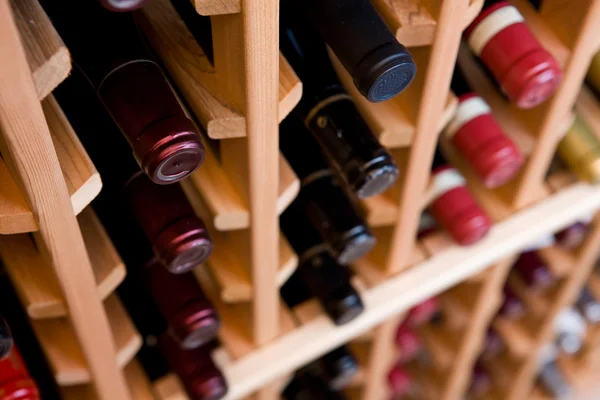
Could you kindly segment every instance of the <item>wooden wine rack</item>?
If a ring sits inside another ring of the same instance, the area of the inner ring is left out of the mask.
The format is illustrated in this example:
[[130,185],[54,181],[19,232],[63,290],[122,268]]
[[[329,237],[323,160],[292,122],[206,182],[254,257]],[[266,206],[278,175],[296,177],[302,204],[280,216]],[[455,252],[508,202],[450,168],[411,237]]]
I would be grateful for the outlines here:
[[[392,152],[402,172],[396,186],[362,204],[378,241],[376,249],[353,266],[366,307],[364,314],[347,324],[336,328],[313,302],[291,311],[279,305],[279,287],[295,269],[298,259],[278,230],[278,217],[299,193],[299,181],[278,150],[278,124],[299,102],[303,85],[278,50],[278,0],[191,0],[200,14],[212,17],[215,65],[210,64],[167,0],[154,0],[135,16],[179,92],[190,115],[206,130],[207,152],[205,164],[182,185],[197,213],[208,223],[217,248],[206,266],[198,268],[197,275],[220,312],[224,323],[220,336],[227,360],[221,362],[230,387],[227,399],[239,399],[255,394],[261,400],[276,399],[294,370],[343,343],[349,342],[362,367],[346,393],[353,399],[376,400],[387,398],[386,375],[395,359],[392,337],[406,310],[426,298],[439,294],[445,312],[456,317],[446,329],[459,329],[463,334],[454,341],[442,340],[443,332],[429,331],[424,334],[434,356],[434,367],[428,372],[434,399],[461,399],[467,390],[470,374],[490,323],[506,334],[510,349],[511,383],[495,392],[499,399],[544,398],[534,383],[538,350],[551,339],[552,320],[560,310],[571,303],[586,280],[600,248],[600,225],[596,219],[583,246],[570,253],[550,248],[553,271],[561,277],[560,284],[544,296],[527,298],[526,304],[538,317],[522,325],[493,319],[507,274],[517,254],[536,240],[600,209],[600,188],[581,183],[565,172],[545,177],[557,144],[572,120],[574,108],[600,138],[600,104],[581,84],[592,56],[600,49],[595,23],[600,20],[600,0],[545,0],[539,13],[524,0],[513,0],[538,38],[564,68],[564,81],[551,100],[531,110],[518,110],[501,98],[461,43],[462,32],[479,13],[484,0],[372,0],[390,28],[413,54],[419,73],[407,91],[388,102],[373,104],[362,99],[337,61],[333,60],[342,80],[371,129]],[[70,54],[36,0],[0,0],[0,154],[0,253],[66,399],[176,399],[186,398],[176,377],[169,375],[152,387],[133,358],[142,342],[113,292],[125,276],[125,268],[93,212],[86,208],[102,188],[101,179],[50,92],[70,73]],[[470,247],[458,247],[443,233],[416,240],[419,216],[430,200],[429,171],[437,140],[456,108],[457,100],[448,88],[457,57],[477,91],[487,100],[505,131],[514,139],[528,160],[518,178],[499,190],[485,190],[442,138],[442,144],[469,181],[469,185],[496,223],[486,239]],[[561,366],[584,385],[584,377],[600,369],[599,332],[590,332],[585,352],[577,360],[561,359]],[[600,293],[600,284],[592,276],[589,280]]]

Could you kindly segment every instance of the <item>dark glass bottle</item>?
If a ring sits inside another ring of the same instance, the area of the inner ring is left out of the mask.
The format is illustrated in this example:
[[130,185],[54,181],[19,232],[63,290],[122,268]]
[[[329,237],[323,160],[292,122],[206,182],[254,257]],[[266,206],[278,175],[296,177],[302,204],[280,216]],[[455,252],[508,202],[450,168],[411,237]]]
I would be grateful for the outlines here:
[[212,252],[212,240],[202,220],[197,217],[179,185],[156,185],[143,173],[128,154],[129,150],[125,142],[81,74],[75,71],[54,92],[55,96],[100,174],[103,181],[102,197],[116,209],[126,205],[129,213],[133,214],[153,247],[156,255],[171,272],[183,273],[201,264]]
[[518,148],[505,134],[493,115],[491,109],[484,99],[477,95],[470,87],[458,63],[455,68],[452,80],[451,89],[458,97],[459,104],[456,113],[447,126],[444,133],[448,139],[469,164],[487,188],[493,188],[503,185],[514,177],[523,163],[523,159]]
[[477,362],[474,367],[472,373],[471,380],[469,388],[469,394],[477,398],[483,398],[490,390],[492,386],[492,378],[488,370],[484,366],[481,362]]
[[519,108],[532,108],[547,100],[554,92],[562,80],[562,71],[556,60],[539,42],[530,30],[520,12],[507,1],[493,0],[486,0],[480,14],[465,31],[465,38],[475,55],[479,57],[495,78],[502,89]]
[[149,0],[98,0],[102,6],[108,10],[116,12],[125,12],[132,11],[136,9],[141,8],[145,4],[149,2]]
[[164,335],[159,338],[159,346],[168,363],[171,368],[178,376],[191,400],[217,400],[222,398],[227,394],[228,388],[227,383],[222,373],[212,359],[211,352],[213,347],[209,344],[191,350],[182,349],[174,339],[169,335]]
[[576,303],[577,308],[582,315],[584,316],[588,323],[592,324],[596,324],[600,323],[600,303],[594,296],[588,287],[584,287],[581,291],[578,299]]
[[550,269],[546,263],[538,254],[535,250],[521,253],[514,265],[513,268],[518,275],[528,288],[537,290],[544,289],[552,285],[555,280],[553,275]]
[[491,227],[492,223],[489,217],[476,201],[466,185],[466,181],[459,171],[448,164],[440,151],[436,150],[433,162],[432,173],[432,179],[434,191],[433,199],[428,206],[430,212],[436,220],[453,238],[459,245],[470,245],[482,239],[487,233]]
[[303,83],[303,95],[299,104],[288,118],[290,121],[280,128],[286,136],[299,134],[306,135],[305,129],[301,127],[303,123],[317,140],[327,155],[328,162],[340,173],[351,189],[361,198],[369,197],[384,191],[391,186],[398,176],[398,169],[391,155],[379,142],[360,115],[351,98],[345,91],[333,69],[324,44],[308,27],[297,24],[292,27],[284,24],[281,28],[280,37],[280,48]]
[[358,371],[358,362],[348,347],[343,345],[329,352],[314,362],[314,368],[329,386],[331,390],[341,390],[346,387]]
[[345,400],[346,398],[342,393],[331,390],[327,384],[318,376],[310,372],[301,371],[301,372],[296,373],[293,379],[285,388],[282,394],[282,398],[286,400]]
[[[374,102],[387,100],[397,95],[411,83],[416,73],[416,67],[411,55],[405,47],[399,43],[369,0],[287,0],[282,2],[282,13],[286,19],[294,19],[299,24],[311,25],[316,29],[338,58],[352,77],[357,88],[369,101]],[[299,14],[303,14],[306,20],[301,19]]]
[[4,318],[0,314],[0,360],[6,357],[10,352],[12,348],[14,341],[11,331],[7,323]]
[[564,229],[560,231],[555,234],[556,243],[560,246],[567,249],[574,249],[581,245],[585,239],[589,230],[589,224],[585,222],[578,221]]
[[499,315],[511,319],[515,319],[519,318],[525,314],[525,307],[521,301],[508,285],[503,286],[503,296],[502,303],[499,310]]
[[181,180],[198,168],[204,157],[204,149],[194,123],[187,118],[161,70],[147,49],[139,32],[132,13],[116,13],[106,10],[94,1],[67,0],[59,2],[52,0],[43,0],[42,4],[71,53],[74,63],[82,70],[133,149],[136,160],[143,170],[157,184],[169,184]]
[[[298,176],[301,181],[301,189],[297,199],[290,207],[294,210],[287,214],[301,214],[300,218],[309,220],[331,252],[341,264],[351,263],[365,254],[374,246],[375,240],[364,220],[359,216],[357,206],[350,197],[333,171],[329,169],[322,154],[318,150],[318,146],[312,137],[308,135],[300,136],[299,132],[287,128],[291,120],[287,119],[282,124],[280,139],[280,149]],[[297,253],[302,254],[306,249],[299,249]]]

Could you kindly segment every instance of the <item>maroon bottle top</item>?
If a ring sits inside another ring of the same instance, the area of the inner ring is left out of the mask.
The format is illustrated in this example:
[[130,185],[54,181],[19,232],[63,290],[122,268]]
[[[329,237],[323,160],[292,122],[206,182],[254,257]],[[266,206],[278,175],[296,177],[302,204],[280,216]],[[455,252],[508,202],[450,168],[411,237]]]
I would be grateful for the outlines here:
[[[82,70],[133,149],[136,160],[144,171],[157,184],[168,184],[181,180],[198,168],[203,160],[205,151],[194,123],[186,117],[159,66],[155,63],[140,34],[132,13],[116,13],[108,11],[92,0],[42,0],[42,4],[68,48],[76,65]],[[110,4],[125,3],[121,1],[110,0]],[[65,8],[71,12],[65,13]]]
[[189,350],[181,349],[177,342],[169,335],[162,335],[159,340],[159,346],[168,363],[171,368],[178,376],[191,400],[218,400],[225,396],[228,390],[227,383],[224,377],[212,359],[211,354],[212,347],[208,344],[195,349]]
[[501,315],[507,318],[518,318],[525,313],[525,309],[521,301],[507,284],[503,289],[503,301],[499,311],[500,315]]
[[549,268],[543,259],[540,258],[536,251],[528,251],[521,254],[513,267],[525,284],[531,289],[543,289],[549,287],[554,282],[554,278]]
[[410,372],[405,369],[399,365],[395,365],[388,374],[388,385],[394,396],[401,398],[404,396],[409,394],[415,390],[414,384],[414,379]]
[[148,0],[98,0],[103,7],[111,11],[121,12],[125,12],[134,10],[140,8],[144,5],[150,1]]
[[31,377],[19,352],[16,346],[13,346],[12,350],[6,359],[0,360],[0,400],[41,400],[40,394],[36,384]]
[[555,236],[558,245],[564,248],[569,249],[574,249],[578,247],[584,240],[586,236],[589,229],[589,224],[582,222],[576,222],[576,223],[556,233]]
[[153,246],[154,251],[159,260],[173,273],[181,273],[189,271],[206,260],[212,251],[213,245],[209,234],[202,220],[198,218],[179,185],[160,186],[155,184],[144,174],[138,173],[131,178],[125,185],[125,195],[132,213]]
[[416,332],[405,323],[401,323],[397,328],[395,338],[395,344],[400,354],[399,359],[400,362],[406,362],[415,358],[423,349],[423,344]]
[[145,270],[146,276],[146,281],[159,309],[167,321],[171,334],[183,348],[190,349],[198,347],[214,339],[218,331],[220,324],[219,316],[213,305],[206,297],[193,274],[189,273],[175,275],[169,272],[161,265],[157,259],[153,258],[146,266]]
[[418,326],[430,321],[439,310],[439,301],[436,297],[432,297],[425,300],[411,308],[406,318],[405,323],[411,326]]

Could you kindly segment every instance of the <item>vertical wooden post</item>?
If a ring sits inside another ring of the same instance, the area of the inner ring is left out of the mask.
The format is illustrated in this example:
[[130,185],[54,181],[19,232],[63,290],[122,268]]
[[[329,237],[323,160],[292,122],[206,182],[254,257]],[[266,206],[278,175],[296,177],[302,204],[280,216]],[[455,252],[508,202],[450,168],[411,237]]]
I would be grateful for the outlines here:
[[115,348],[105,312],[97,295],[96,285],[79,227],[75,218],[71,203],[49,132],[12,16],[8,0],[1,0],[0,5],[0,57],[3,61],[0,68],[0,150],[12,173],[18,180],[39,226],[39,235],[60,283],[74,329],[89,367],[98,396],[101,400],[125,400],[130,398],[123,375],[117,364]]

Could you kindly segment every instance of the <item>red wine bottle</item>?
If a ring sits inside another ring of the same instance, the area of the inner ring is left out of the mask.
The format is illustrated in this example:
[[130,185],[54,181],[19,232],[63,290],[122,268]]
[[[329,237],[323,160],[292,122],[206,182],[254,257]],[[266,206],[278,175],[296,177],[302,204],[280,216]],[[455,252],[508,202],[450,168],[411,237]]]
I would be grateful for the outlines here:
[[520,12],[507,1],[493,0],[486,0],[482,11],[466,30],[464,36],[473,52],[491,72],[502,89],[519,108],[532,108],[543,102],[552,95],[562,80],[562,71],[554,57],[546,50],[542,46],[530,30]]
[[131,13],[115,13],[105,10],[95,1],[66,0],[60,2],[45,0],[42,4],[71,53],[74,63],[82,70],[133,149],[136,160],[144,171],[156,184],[169,184],[181,180],[198,168],[204,157],[204,149],[194,123],[186,117],[161,70],[146,47]]
[[536,290],[542,290],[552,285],[556,281],[551,271],[545,261],[539,256],[535,250],[522,253],[519,256],[513,267],[513,268],[517,274],[529,289]]
[[414,306],[410,309],[404,322],[406,325],[414,327],[420,326],[431,321],[439,312],[440,305],[437,297],[431,297],[421,302]]
[[466,181],[459,171],[447,163],[440,151],[436,150],[433,162],[432,173],[432,179],[434,191],[433,200],[428,206],[430,212],[436,220],[450,235],[459,244],[465,246],[475,243],[483,238],[491,227],[492,223],[489,217],[476,201],[466,185]]
[[193,349],[182,349],[174,339],[169,335],[164,335],[159,338],[159,346],[169,365],[181,381],[187,393],[191,400],[217,400],[222,398],[227,394],[228,388],[227,383],[223,375],[213,360],[211,354],[212,346],[209,344]]
[[[387,100],[397,95],[411,83],[416,73],[416,67],[411,55],[405,47],[399,43],[369,0],[333,0],[329,1],[311,0],[287,0],[282,2],[282,14],[291,19],[293,18],[298,25],[305,25],[307,29],[316,29],[353,78],[356,87],[371,103]],[[301,18],[301,13],[307,20]]]
[[148,0],[98,0],[102,6],[108,10],[116,12],[125,12],[132,11],[136,9],[140,8],[150,1]]
[[128,155],[128,147],[115,125],[108,117],[82,75],[75,71],[54,92],[55,96],[103,179],[103,196],[116,208],[125,203],[129,212],[135,216],[136,222],[142,229],[160,261],[172,272],[181,273],[188,271],[205,261],[212,251],[212,241],[203,221],[197,217],[179,185],[156,185],[145,175]]
[[13,346],[11,350],[6,357],[0,360],[0,400],[41,400],[40,392],[35,382],[31,376],[19,351],[17,346]]
[[408,324],[403,322],[404,323],[399,324],[396,330],[395,337],[395,344],[399,354],[398,362],[405,363],[416,358],[424,349],[423,343],[418,334]]
[[406,397],[411,398],[422,398],[419,386],[415,379],[413,373],[400,364],[397,364],[392,367],[387,376],[388,386],[394,398],[399,398],[401,399]]
[[496,188],[506,183],[514,177],[523,163],[523,158],[517,146],[505,134],[493,115],[491,109],[484,99],[477,95],[470,87],[458,63],[454,71],[451,87],[453,91],[458,97],[459,103],[456,113],[445,129],[445,134],[459,153],[469,164],[476,174],[488,188]]
[[299,371],[285,388],[282,394],[282,398],[286,400],[346,400],[346,397],[342,393],[331,390],[326,382],[320,377],[311,372],[305,371]]
[[7,323],[4,318],[0,314],[0,360],[8,356],[12,348],[14,341],[11,331]]
[[174,275],[165,270],[154,257],[145,267],[146,282],[161,312],[167,320],[170,329],[170,333],[176,340],[182,348],[191,349],[198,347],[214,339],[220,326],[220,320],[217,312],[202,290],[195,277],[192,273]]
[[[297,213],[299,219],[308,219],[326,244],[331,253],[340,263],[345,264],[351,263],[366,254],[375,244],[375,240],[364,220],[359,214],[357,207],[338,179],[333,170],[329,169],[313,138],[297,130],[289,129],[291,121],[288,117],[282,124],[280,138],[280,149],[298,176],[301,181],[301,189],[298,197],[291,206],[292,210],[289,214]],[[296,249],[299,254],[303,253],[306,249]]]
[[281,129],[286,135],[306,135],[306,131],[300,127],[303,123],[308,130],[313,135],[327,155],[328,162],[344,179],[353,192],[361,198],[366,198],[382,192],[389,188],[397,178],[399,172],[391,154],[381,145],[360,115],[351,98],[345,91],[332,67],[324,44],[301,24],[297,24],[292,27],[282,25],[280,35],[280,48],[303,83],[303,97],[288,119],[297,119]]

